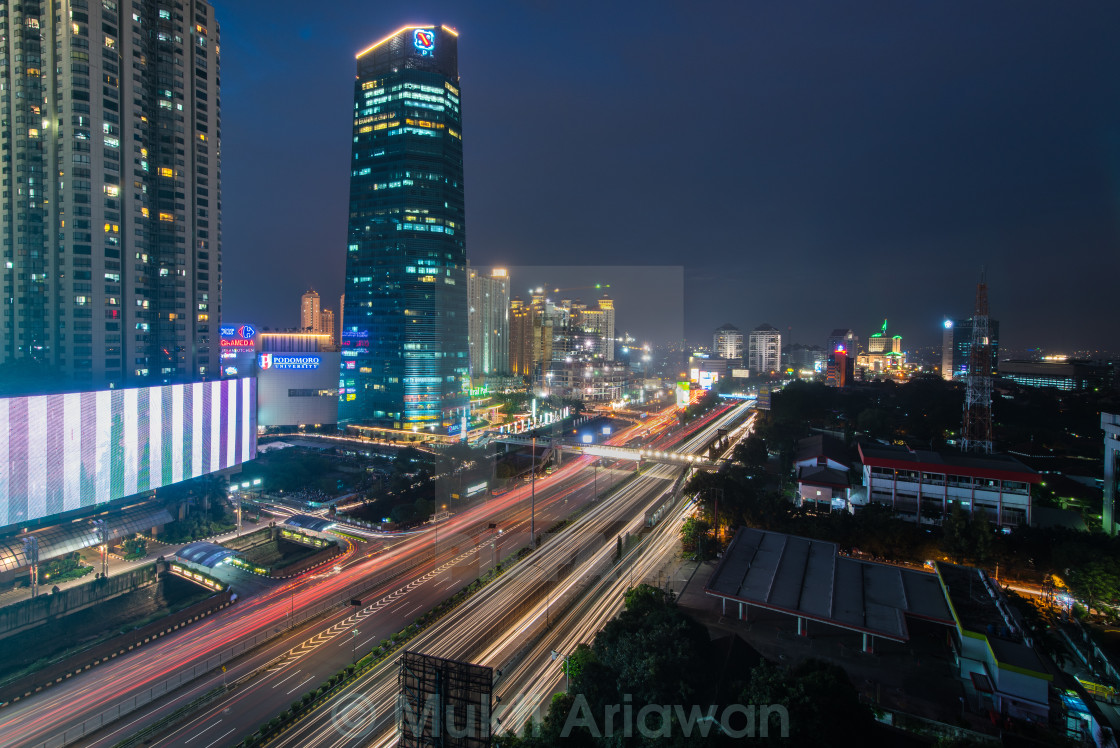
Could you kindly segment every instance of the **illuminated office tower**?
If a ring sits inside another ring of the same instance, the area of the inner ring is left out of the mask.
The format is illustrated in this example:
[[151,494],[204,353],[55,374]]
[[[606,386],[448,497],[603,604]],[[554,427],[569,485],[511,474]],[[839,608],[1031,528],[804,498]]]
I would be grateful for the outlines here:
[[494,269],[488,274],[468,266],[469,332],[471,375],[477,377],[499,373],[508,373],[510,369],[510,277],[505,269]]
[[25,0],[0,6],[0,132],[3,190],[0,214],[3,258],[0,267],[0,363],[29,360],[40,363],[78,387],[175,382],[218,377],[220,302],[220,157],[219,30],[212,7],[205,2],[141,1]]
[[397,428],[438,430],[458,423],[469,404],[468,310],[465,259],[463,170],[456,32],[446,27],[409,25],[357,54],[345,292],[341,339],[340,424],[363,423]]

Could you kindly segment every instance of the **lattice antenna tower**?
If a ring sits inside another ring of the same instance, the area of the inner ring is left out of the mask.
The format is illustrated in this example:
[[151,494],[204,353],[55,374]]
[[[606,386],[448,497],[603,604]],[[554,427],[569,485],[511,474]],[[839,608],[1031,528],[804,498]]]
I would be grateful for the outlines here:
[[963,452],[993,453],[991,404],[992,382],[992,351],[989,327],[989,310],[985,272],[982,268],[979,282],[977,286],[975,307],[973,315],[972,336],[969,351],[969,366],[966,378],[966,392],[963,417],[961,446]]

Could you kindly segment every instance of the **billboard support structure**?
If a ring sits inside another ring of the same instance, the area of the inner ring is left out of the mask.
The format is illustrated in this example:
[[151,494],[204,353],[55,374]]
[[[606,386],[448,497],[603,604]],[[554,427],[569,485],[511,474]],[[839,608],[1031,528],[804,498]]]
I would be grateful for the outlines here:
[[491,704],[494,672],[492,668],[461,661],[441,658],[406,650],[402,655],[398,678],[399,693],[397,709],[398,739],[400,748],[488,748],[491,744]]

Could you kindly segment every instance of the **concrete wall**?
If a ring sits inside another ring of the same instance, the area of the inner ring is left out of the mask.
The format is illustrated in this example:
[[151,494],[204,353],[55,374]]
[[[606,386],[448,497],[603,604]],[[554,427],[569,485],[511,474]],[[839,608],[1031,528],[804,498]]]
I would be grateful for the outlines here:
[[73,655],[60,662],[7,684],[0,688],[0,705],[25,698],[109,660],[116,658],[157,639],[174,632],[232,604],[231,591],[227,589],[192,606],[142,627],[125,633],[99,645]]
[[127,593],[156,581],[156,563],[151,563],[122,574],[115,575],[103,580],[94,580],[50,594],[50,584],[41,584],[39,596],[0,608],[0,639],[9,636],[48,619],[75,612],[95,604]]

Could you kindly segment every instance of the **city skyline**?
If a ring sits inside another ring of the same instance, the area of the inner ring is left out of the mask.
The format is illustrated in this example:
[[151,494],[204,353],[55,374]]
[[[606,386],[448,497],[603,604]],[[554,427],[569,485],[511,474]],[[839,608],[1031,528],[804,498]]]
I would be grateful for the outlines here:
[[[837,8],[646,8],[634,15],[627,5],[598,10],[591,25],[582,6],[520,8],[502,3],[466,8],[433,2],[398,18],[364,18],[359,4],[333,5],[309,21],[300,5],[268,3],[269,24],[258,24],[264,4],[219,5],[219,17],[240,42],[224,50],[226,101],[226,292],[230,316],[280,323],[279,291],[305,278],[329,297],[340,292],[344,251],[346,141],[351,57],[382,32],[408,22],[447,22],[463,32],[462,68],[473,102],[464,113],[464,129],[474,134],[463,158],[470,188],[471,261],[481,267],[547,264],[686,264],[686,337],[701,341],[725,321],[745,328],[767,319],[795,341],[814,342],[838,325],[868,331],[885,315],[917,345],[938,343],[942,319],[967,316],[980,267],[987,264],[993,314],[1002,318],[1008,348],[1120,348],[1115,331],[1108,326],[1107,279],[1119,271],[1110,143],[1120,105],[1105,94],[1120,55],[1109,40],[1120,9],[953,5],[921,9]],[[691,106],[720,101],[720,119],[687,125],[710,134],[699,139],[661,115],[668,96]],[[694,41],[715,17],[737,37],[734,45]],[[655,51],[676,44],[701,45],[704,55],[666,56]],[[513,21],[533,43],[512,46],[504,34]],[[627,28],[624,42],[604,43],[602,28]],[[539,138],[537,127],[556,120],[560,140]],[[788,298],[827,295],[829,305],[789,304]],[[274,247],[267,268],[255,248]],[[738,294],[754,277],[771,279]],[[288,154],[282,160],[267,157],[273,147]],[[305,104],[291,108],[293,89]],[[836,303],[836,287],[852,289]],[[294,154],[283,143],[304,143]]]

